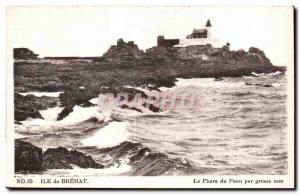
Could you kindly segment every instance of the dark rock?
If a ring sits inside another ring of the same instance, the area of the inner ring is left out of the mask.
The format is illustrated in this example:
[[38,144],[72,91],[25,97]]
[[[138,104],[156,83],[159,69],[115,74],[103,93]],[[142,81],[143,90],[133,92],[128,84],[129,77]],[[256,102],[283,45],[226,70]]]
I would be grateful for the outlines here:
[[57,121],[59,121],[63,119],[68,116],[72,111],[73,113],[73,106],[67,106],[58,114]]
[[15,120],[20,121],[26,120],[28,118],[38,118],[43,119],[39,111],[39,110],[43,110],[49,108],[55,107],[58,103],[58,99],[56,98],[43,96],[41,97],[37,97],[33,95],[31,95],[23,96],[17,93],[14,94],[15,116]]
[[118,88],[104,88],[99,90],[99,93],[104,94],[112,94],[115,98],[119,96],[117,95],[120,95],[120,99],[121,101],[125,99],[124,96],[128,96],[128,101],[131,102],[135,97],[139,95],[142,98],[147,98],[148,96],[145,92],[132,88],[120,87]]
[[273,87],[273,85],[271,84],[263,84],[259,86],[266,87]]
[[42,149],[32,145],[32,144],[19,140],[15,140],[15,172],[31,172],[29,173],[39,172],[43,170],[42,167]]
[[142,110],[139,109],[135,107],[130,107],[127,105],[124,104],[120,106],[122,107],[120,108],[125,109],[132,110],[142,113]]
[[224,79],[219,77],[215,77],[214,81],[223,81]]
[[140,51],[138,47],[133,41],[130,41],[127,43],[122,40],[124,39],[120,39],[117,41],[117,45],[115,45],[111,46],[107,52],[102,56],[105,60],[113,63],[127,65],[136,65],[134,64],[135,60],[143,59],[144,53],[141,49]]
[[19,121],[23,121],[30,117],[31,118],[38,118],[43,119],[43,117],[41,116],[40,112],[31,108],[27,108],[26,110],[19,110],[21,109],[15,110],[15,115],[14,113],[15,120]]
[[69,88],[64,91],[64,93],[61,93],[59,96],[60,102],[61,100],[61,105],[65,107],[72,107],[76,105],[85,104],[86,104],[90,101],[89,100],[98,95],[95,91],[87,89],[80,89],[80,90],[77,88]]
[[43,168],[46,169],[62,169],[60,168],[67,169],[72,169],[71,163],[72,164],[78,166],[82,168],[104,168],[104,166],[97,163],[90,157],[92,156],[87,156],[84,154],[76,150],[73,150],[69,151],[65,148],[61,147],[57,148],[49,148],[43,155]]
[[92,103],[88,101],[79,105],[82,107],[89,107],[94,106],[96,105]]
[[14,123],[14,124],[18,125],[22,125],[23,124],[19,121],[15,120]]
[[86,123],[89,122],[90,123],[94,123],[99,124],[100,123],[104,123],[104,121],[103,120],[99,120],[99,119],[95,117],[92,117],[82,122]]
[[145,158],[146,153],[150,153],[152,151],[148,148],[144,148],[140,149],[137,153],[138,154],[136,154],[131,157],[130,158],[130,162],[133,163],[137,161],[140,161],[144,156]]
[[169,175],[175,174],[171,172],[176,172],[177,175],[182,174],[187,174],[196,173],[192,165],[189,161],[185,159],[172,157],[171,159],[168,155],[162,153],[158,153],[146,147],[140,143],[136,143],[125,141],[116,146],[107,148],[98,149],[94,154],[105,155],[110,155],[111,157],[110,164],[107,165],[113,165],[121,163],[122,158],[128,158],[129,162],[128,164],[132,166],[132,168],[128,175],[142,176],[146,176]]
[[121,38],[117,40],[117,46],[121,46],[125,44],[124,40]]
[[269,59],[265,56],[264,52],[254,47],[250,48],[248,52],[241,50],[235,51],[231,51],[228,49],[216,48],[209,44],[205,45],[195,45],[184,47],[173,47],[169,48],[163,47],[153,47],[146,50],[145,55],[147,58],[147,64],[158,64],[155,72],[161,72],[158,74],[173,77],[183,77],[187,78],[198,77],[234,77],[246,75],[254,71],[258,73],[269,73],[277,71],[280,71],[278,67],[272,65]]
[[13,49],[14,59],[37,59],[38,55],[39,54],[36,54],[32,51],[27,48],[15,48]]
[[135,43],[134,45],[134,41],[130,41],[129,40],[128,45],[134,47]]
[[245,84],[247,85],[254,86],[267,87],[273,87],[273,85],[268,83],[250,83],[246,82]]
[[[145,99],[149,98],[149,97],[145,92],[132,88],[110,88],[106,89],[102,89],[100,92],[100,93],[105,94],[111,94],[116,98],[120,95],[120,97],[121,108],[125,109],[134,110],[140,112],[142,112],[143,111],[139,109],[134,107],[130,107],[127,105],[121,103],[124,100],[126,100],[124,96],[127,96],[128,98],[128,102],[132,102],[135,98],[135,97]],[[147,108],[151,111],[156,113],[157,112],[161,112],[161,109],[150,103],[144,103],[141,105]]]
[[53,148],[48,148],[43,154],[41,148],[35,146],[30,143],[19,140],[15,140],[15,173],[38,173],[48,169],[72,169],[71,165],[75,165],[82,168],[104,168],[104,166],[95,162],[91,156],[87,156],[79,151],[75,150],[68,151],[65,147]]
[[161,109],[152,104],[144,103],[143,106],[147,108],[151,111],[155,113],[163,111]]

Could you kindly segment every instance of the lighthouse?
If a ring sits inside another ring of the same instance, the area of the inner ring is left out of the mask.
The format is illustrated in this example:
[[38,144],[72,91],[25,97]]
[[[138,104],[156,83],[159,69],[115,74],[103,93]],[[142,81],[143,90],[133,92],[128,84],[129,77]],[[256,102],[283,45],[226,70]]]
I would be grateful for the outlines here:
[[207,38],[210,39],[212,38],[212,34],[211,31],[212,25],[209,19],[208,19],[205,25],[207,32]]
[[205,24],[205,26],[204,28],[200,28],[198,29],[194,28],[191,34],[187,35],[185,39],[180,39],[180,44],[177,46],[183,46],[196,45],[200,45],[211,44],[213,41],[214,43],[211,31],[212,25],[211,21],[208,19]]
[[191,34],[187,35],[185,38],[181,39],[165,39],[164,36],[158,36],[157,40],[157,44],[158,46],[162,46],[173,47],[173,46],[178,47],[182,47],[194,45],[202,45],[211,44],[215,44],[219,41],[214,36],[212,33],[212,24],[210,20],[211,19],[208,19],[205,24],[203,28],[195,28],[193,29]]

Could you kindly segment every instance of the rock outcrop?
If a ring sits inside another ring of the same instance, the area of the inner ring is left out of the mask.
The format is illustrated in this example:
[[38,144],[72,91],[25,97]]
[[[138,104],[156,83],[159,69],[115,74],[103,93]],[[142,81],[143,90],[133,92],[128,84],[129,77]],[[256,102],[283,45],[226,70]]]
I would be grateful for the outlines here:
[[13,49],[14,59],[36,59],[38,58],[38,54],[35,54],[34,52],[27,48],[15,48]]
[[182,158],[170,157],[164,153],[156,152],[143,145],[139,143],[135,143],[127,141],[125,141],[120,144],[116,146],[107,148],[98,149],[94,154],[102,156],[108,155],[112,157],[111,158],[106,166],[116,165],[121,163],[122,158],[128,158],[128,163],[132,168],[128,175],[142,176],[146,176],[173,175],[176,173],[176,175],[191,174],[198,171],[193,167],[191,162],[187,160]]
[[57,98],[44,96],[40,97],[37,97],[33,95],[29,95],[25,96],[24,96],[17,93],[14,94],[15,116],[15,120],[20,121],[26,120],[28,118],[38,118],[43,119],[39,111],[39,110],[43,110],[47,108],[51,108],[57,106],[59,102]]
[[23,141],[17,140],[15,140],[15,172],[28,172],[30,173],[39,172],[43,170],[42,165],[43,160],[42,155],[42,149],[32,145],[32,144]]
[[145,51],[148,58],[159,63],[158,68],[166,74],[169,72],[178,77],[234,77],[248,75],[252,72],[263,73],[269,73],[282,70],[279,68],[272,65],[270,61],[265,55],[263,51],[253,47],[249,48],[248,52],[243,50],[233,51],[229,51],[229,46],[225,46],[221,48],[216,48],[209,44],[205,45],[196,45],[184,47],[154,47]]
[[73,113],[73,107],[75,106],[68,106],[64,107],[62,111],[58,114],[57,121],[59,121],[63,119],[68,116],[72,111]]
[[15,172],[20,173],[38,173],[45,170],[50,169],[73,169],[72,164],[82,168],[104,168],[104,166],[95,162],[91,156],[87,156],[79,151],[75,150],[68,151],[65,147],[53,148],[49,148],[43,153],[41,148],[35,146],[30,143],[19,140],[15,140]]
[[104,168],[104,166],[97,163],[90,157],[92,156],[87,156],[80,152],[76,150],[73,150],[69,151],[65,148],[64,147],[61,147],[57,148],[50,148],[46,150],[43,154],[43,163],[42,165],[43,169],[72,169],[71,163],[72,164],[82,168]]
[[104,53],[102,57],[106,60],[112,63],[117,64],[128,65],[132,65],[132,61],[138,60],[142,58],[144,54],[145,53],[141,50],[139,50],[138,46],[132,41],[130,41],[127,43],[122,40],[124,39],[120,39],[117,41],[117,45],[112,45],[108,50],[106,53]]

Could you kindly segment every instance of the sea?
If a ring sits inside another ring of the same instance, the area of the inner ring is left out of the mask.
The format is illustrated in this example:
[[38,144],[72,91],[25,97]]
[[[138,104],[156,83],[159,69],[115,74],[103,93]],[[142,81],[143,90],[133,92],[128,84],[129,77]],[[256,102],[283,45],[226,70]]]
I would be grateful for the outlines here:
[[[136,87],[148,94],[155,93],[164,96],[176,96],[184,94],[190,94],[196,97],[191,106],[175,107],[161,107],[162,111],[157,113],[146,111],[141,112],[118,108],[103,111],[97,104],[97,99],[90,99],[96,106],[88,107],[75,106],[73,112],[61,121],[56,121],[57,115],[63,107],[55,107],[40,111],[44,119],[30,119],[23,121],[21,125],[15,125],[16,138],[22,139],[40,147],[44,150],[61,146],[70,149],[75,149],[90,156],[97,162],[105,165],[105,169],[83,169],[75,166],[71,169],[51,169],[42,173],[58,176],[164,176],[189,175],[278,175],[287,174],[288,165],[287,136],[287,81],[285,73],[277,72],[269,74],[257,74],[253,72],[253,75],[235,78],[225,77],[220,79],[210,78],[177,79],[176,86],[169,88],[161,88],[157,91],[151,91],[147,88]],[[58,96],[60,92],[52,93],[46,93],[32,92],[37,96]],[[189,99],[185,99],[185,103],[189,104]]]

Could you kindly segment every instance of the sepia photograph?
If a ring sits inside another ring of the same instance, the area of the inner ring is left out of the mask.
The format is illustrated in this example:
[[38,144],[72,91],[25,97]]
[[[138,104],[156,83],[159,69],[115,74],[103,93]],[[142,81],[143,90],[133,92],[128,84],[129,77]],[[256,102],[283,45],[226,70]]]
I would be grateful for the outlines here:
[[294,188],[294,16],[294,6],[211,7],[207,6],[6,6],[7,76],[7,130],[8,168],[7,187],[12,188],[200,188]]

